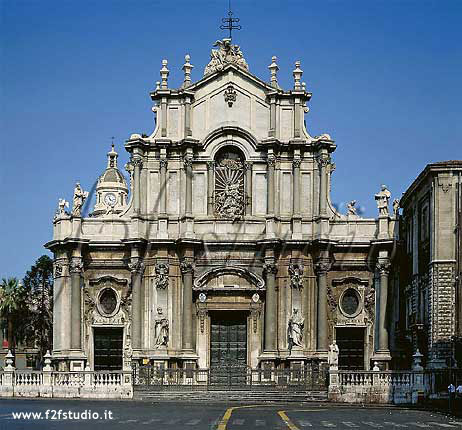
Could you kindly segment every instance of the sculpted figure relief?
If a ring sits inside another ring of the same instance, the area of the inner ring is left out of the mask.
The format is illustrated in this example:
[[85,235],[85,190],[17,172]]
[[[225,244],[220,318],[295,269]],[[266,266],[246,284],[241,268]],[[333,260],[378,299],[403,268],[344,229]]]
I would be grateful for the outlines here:
[[164,317],[162,308],[158,307],[157,310],[158,314],[155,321],[155,347],[167,346],[169,337],[169,324],[168,319]]
[[377,201],[377,205],[379,212],[379,216],[383,215],[388,216],[389,214],[389,210],[388,206],[389,204],[389,200],[391,196],[391,192],[387,189],[386,185],[382,185],[381,187],[381,191],[375,195],[375,200]]
[[393,202],[393,214],[396,218],[397,217],[399,213],[400,199],[394,199]]
[[335,340],[333,340],[333,342],[329,347],[328,358],[328,362],[329,366],[334,367],[338,367],[338,363],[339,349],[338,345],[337,345]]
[[235,64],[241,68],[247,70],[249,69],[242,52],[239,46],[231,44],[231,39],[223,39],[215,42],[214,47],[218,47],[218,49],[212,49],[210,57],[210,61],[206,67],[204,72],[204,76],[208,75],[217,71],[222,70],[226,63],[231,63]]
[[81,216],[81,210],[85,201],[87,198],[89,194],[87,191],[83,191],[81,187],[79,182],[77,182],[74,191],[73,204],[72,215],[75,216]]
[[356,204],[356,200],[351,200],[347,205],[348,215],[357,215],[357,210],[355,206]]
[[303,277],[303,266],[302,266],[298,264],[290,264],[288,269],[290,277],[291,282],[291,286],[294,288],[302,288],[303,286],[302,275]]
[[298,309],[294,307],[292,316],[290,317],[288,326],[289,340],[292,345],[301,347],[303,346],[302,342],[304,325],[304,318],[298,313]]

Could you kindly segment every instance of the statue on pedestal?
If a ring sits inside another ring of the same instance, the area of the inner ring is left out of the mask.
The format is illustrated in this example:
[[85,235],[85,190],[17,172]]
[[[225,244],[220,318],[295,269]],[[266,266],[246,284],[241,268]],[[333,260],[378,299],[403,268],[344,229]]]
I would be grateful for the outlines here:
[[74,191],[73,204],[72,215],[80,217],[81,215],[81,210],[83,206],[84,202],[87,198],[89,194],[87,191],[83,191],[81,187],[79,182],[77,182]]
[[168,319],[163,316],[163,311],[161,307],[157,308],[158,315],[155,321],[155,346],[158,347],[167,346],[169,337],[169,324]]
[[389,200],[391,196],[391,192],[387,189],[386,185],[382,185],[381,187],[381,191],[375,195],[375,199],[377,202],[377,206],[379,210],[379,216],[388,216],[389,214],[389,210],[388,206],[389,204]]
[[339,348],[334,339],[333,342],[330,346],[329,344],[328,359],[328,363],[329,367],[333,367],[338,368],[338,364]]
[[298,309],[294,307],[293,313],[289,320],[288,326],[289,340],[291,345],[303,347],[302,341],[304,324],[304,318],[298,314]]

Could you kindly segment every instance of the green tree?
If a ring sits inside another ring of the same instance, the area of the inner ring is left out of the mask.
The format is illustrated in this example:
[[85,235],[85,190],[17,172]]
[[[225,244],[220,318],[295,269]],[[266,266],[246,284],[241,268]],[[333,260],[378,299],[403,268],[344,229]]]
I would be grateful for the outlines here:
[[9,348],[14,351],[17,343],[22,341],[24,339],[27,323],[28,306],[27,301],[28,295],[27,288],[16,278],[12,277],[7,279],[3,278],[0,287],[0,317],[6,321],[7,329],[7,337]]
[[38,348],[40,361],[42,361],[43,356],[47,350],[52,350],[52,331],[53,287],[53,262],[51,258],[46,255],[42,255],[35,263],[27,273],[24,279],[24,285],[29,294],[27,301],[28,304],[26,338],[28,343],[33,343]]

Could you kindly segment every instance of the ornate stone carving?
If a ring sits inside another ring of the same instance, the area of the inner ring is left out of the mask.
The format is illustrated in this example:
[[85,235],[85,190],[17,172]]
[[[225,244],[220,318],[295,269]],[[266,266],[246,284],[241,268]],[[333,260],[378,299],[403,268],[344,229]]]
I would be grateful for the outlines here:
[[267,163],[268,167],[274,168],[275,166],[276,161],[275,157],[270,157],[267,159]]
[[365,293],[364,298],[364,307],[367,313],[370,320],[370,321],[374,321],[375,309],[375,289],[372,287],[368,287],[368,288]]
[[168,164],[168,160],[164,158],[161,158],[159,161],[159,165],[160,169],[167,169]]
[[157,348],[167,346],[169,338],[169,322],[167,318],[163,314],[163,310],[160,306],[156,309],[158,314],[155,320],[155,347]]
[[58,278],[58,277],[62,276],[63,267],[62,264],[58,263],[55,262],[54,267],[54,278]]
[[399,215],[400,199],[396,199],[398,198],[394,199],[392,204],[393,206],[393,213],[394,217],[397,217]]
[[191,169],[192,167],[192,158],[187,156],[186,155],[183,159],[184,168],[187,169]]
[[292,163],[294,168],[300,168],[301,164],[301,160],[299,159],[293,159]]
[[381,275],[388,275],[391,267],[391,265],[389,261],[378,261],[376,265],[376,268],[380,274]]
[[215,167],[215,161],[211,160],[213,161],[207,161],[207,169],[210,170],[214,169]]
[[133,166],[134,167],[139,167],[141,169],[143,165],[143,160],[140,158],[132,158],[131,163]]
[[332,287],[328,286],[327,289],[327,299],[328,305],[332,312],[333,312],[336,310],[337,306],[337,301],[334,296],[332,289]]
[[265,262],[263,265],[263,270],[268,276],[268,274],[272,274],[274,275],[277,273],[278,269],[275,263],[273,262]]
[[375,195],[375,198],[379,212],[379,216],[388,216],[389,214],[389,207],[388,209],[389,201],[391,195],[390,191],[387,189],[386,185],[382,185],[381,187],[381,191]]
[[81,257],[72,257],[70,261],[69,269],[70,273],[81,273],[83,270],[83,261]]
[[288,322],[288,327],[289,347],[296,346],[303,347],[302,341],[303,337],[304,323],[304,319],[299,313],[298,309],[294,308],[291,316]]
[[245,279],[253,286],[258,289],[263,289],[265,285],[264,280],[259,276],[249,270],[245,268],[234,266],[224,266],[216,267],[206,271],[194,280],[194,288],[197,289],[207,288],[207,285],[210,280],[218,276],[232,274],[241,277]]
[[240,68],[248,71],[248,66],[243,56],[243,54],[239,46],[231,44],[231,39],[223,39],[215,42],[214,47],[218,47],[218,49],[212,49],[210,57],[210,61],[206,67],[204,73],[204,77],[212,73],[223,70],[224,66],[227,64],[234,64]]
[[200,332],[203,334],[205,330],[205,320],[207,316],[207,310],[203,308],[201,308],[197,310],[197,315],[199,319],[200,325]]
[[192,261],[188,260],[182,260],[180,264],[180,269],[182,274],[185,275],[183,274],[193,273],[194,271],[194,264]]
[[316,158],[320,168],[325,168],[329,166],[330,162],[330,157],[328,156],[320,156]]
[[260,316],[261,312],[262,311],[258,308],[251,308],[251,311],[250,311],[252,319],[253,325],[253,333],[255,334],[257,333],[258,325],[258,320]]
[[141,274],[143,273],[145,266],[143,261],[141,257],[134,257],[129,261],[128,266],[129,270],[134,274],[136,273]]
[[237,98],[237,93],[232,84],[229,84],[223,94],[224,94],[224,99],[226,103],[227,103],[229,107],[232,107]]
[[156,278],[155,283],[156,281],[156,288],[159,289],[167,289],[169,284],[169,267],[168,263],[158,263],[155,267]]
[[80,217],[81,215],[81,210],[85,201],[88,197],[89,193],[87,191],[83,191],[81,187],[79,182],[77,182],[75,187],[74,189],[73,204],[72,215],[76,217]]
[[303,265],[299,264],[295,264],[291,263],[288,268],[289,275],[290,275],[291,286],[292,288],[296,288],[298,289],[303,288],[303,282],[302,278],[304,270],[304,269]]
[[244,174],[244,164],[239,154],[231,151],[226,151],[217,159],[215,169],[215,213],[217,217],[232,219],[240,218],[244,215],[245,205]]
[[67,208],[69,208],[69,202],[64,199],[60,198],[59,197],[58,206],[58,215],[67,215],[66,207]]
[[326,275],[327,273],[330,269],[332,265],[331,261],[327,259],[321,259],[317,261],[314,267],[317,274],[320,275]]
[[347,205],[347,210],[348,215],[357,215],[357,210],[355,206],[356,204],[356,200],[351,200]]
[[338,368],[338,365],[339,348],[335,340],[333,340],[333,344],[329,345],[328,357],[328,363],[330,367]]
[[252,161],[245,161],[244,164],[244,170],[248,171],[252,171],[253,163]]

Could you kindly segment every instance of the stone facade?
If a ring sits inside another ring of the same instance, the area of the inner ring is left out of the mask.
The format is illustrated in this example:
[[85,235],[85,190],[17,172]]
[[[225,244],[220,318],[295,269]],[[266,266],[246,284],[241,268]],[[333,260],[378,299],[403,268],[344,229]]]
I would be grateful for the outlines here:
[[[378,219],[360,218],[351,207],[348,214],[339,214],[330,201],[330,185],[335,166],[331,157],[337,146],[328,134],[312,137],[304,127],[311,95],[303,82],[300,62],[295,63],[293,88],[284,90],[278,85],[276,56],[271,60],[269,84],[252,74],[240,48],[225,39],[216,46],[202,79],[192,83],[190,56],[185,57],[183,85],[177,89],[170,88],[168,62],[163,60],[157,87],[151,94],[156,129],[149,136],[133,133],[124,146],[131,158],[126,168],[131,180],[128,186],[118,167],[114,147],[108,154],[108,167],[99,180],[93,214],[83,218],[81,208],[91,203],[84,191],[76,186],[73,211],[69,214],[62,203],[54,220],[53,240],[45,245],[55,254],[54,342],[53,359],[61,370],[105,369],[101,352],[105,338],[112,337],[117,357],[111,363],[128,370],[132,364],[149,363],[160,366],[210,368],[215,364],[281,368],[326,363],[329,344],[335,339],[348,343],[350,333],[356,332],[358,367],[368,370],[374,360],[388,368],[394,348],[388,334],[395,321],[387,317],[394,288],[390,263],[394,241],[395,219],[388,211],[389,191],[384,187],[376,196],[380,211]],[[223,355],[219,341],[224,329],[238,352],[229,351]],[[340,348],[340,365],[348,366],[350,356]],[[233,341],[234,332],[241,340]]]
[[461,218],[462,196],[461,187],[462,161],[448,161],[428,165],[401,198],[402,215],[400,233],[403,244],[403,255],[400,259],[401,287],[403,296],[402,331],[407,338],[409,352],[418,348],[424,353],[425,364],[430,367],[442,367],[460,365],[462,360],[462,351],[460,346],[462,305],[460,280],[461,276]]

